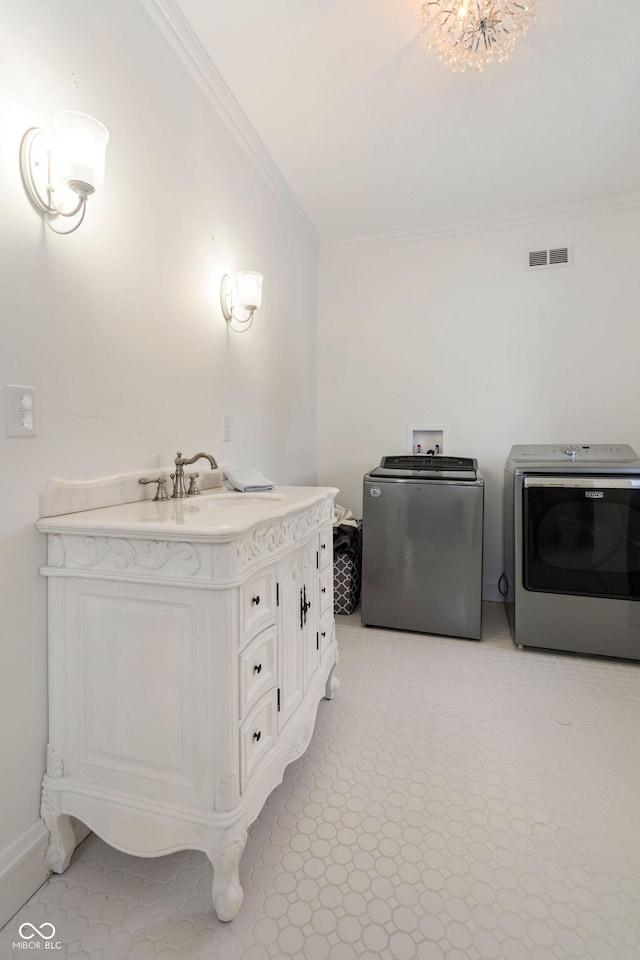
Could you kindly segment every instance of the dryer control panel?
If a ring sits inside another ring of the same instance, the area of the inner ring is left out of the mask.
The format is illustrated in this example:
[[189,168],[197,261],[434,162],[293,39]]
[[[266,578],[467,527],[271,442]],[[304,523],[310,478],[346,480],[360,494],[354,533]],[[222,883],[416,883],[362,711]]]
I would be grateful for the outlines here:
[[628,444],[535,444],[533,445],[516,445],[512,447],[509,456],[509,461],[515,461],[520,464],[545,462],[566,463],[614,463],[619,464],[630,463],[638,459],[637,454]]

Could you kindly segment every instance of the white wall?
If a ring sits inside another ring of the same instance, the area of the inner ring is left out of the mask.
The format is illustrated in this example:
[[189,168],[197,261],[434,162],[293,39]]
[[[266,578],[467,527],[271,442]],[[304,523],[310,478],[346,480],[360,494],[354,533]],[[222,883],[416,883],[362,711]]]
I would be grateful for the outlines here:
[[[48,479],[97,477],[170,463],[178,448],[188,455],[205,449],[222,462],[257,467],[277,482],[312,483],[316,481],[316,338],[317,256],[312,244],[228,131],[142,7],[132,0],[44,2],[40,0],[3,0],[0,39],[0,181],[3,201],[0,222],[0,391],[9,382],[37,387],[38,435],[32,439],[6,439],[0,426],[0,576],[2,585],[0,699],[0,925],[44,877],[38,798],[46,747],[46,590],[38,569],[45,557],[45,540],[34,531],[39,495]],[[85,222],[75,234],[60,238],[46,229],[26,198],[19,175],[18,146],[28,126],[47,125],[60,109],[75,109],[97,116],[111,132],[104,192],[90,199]],[[228,333],[220,312],[219,289],[223,273],[252,268],[265,273],[263,306],[247,334]],[[223,444],[223,413],[232,416],[232,441]]]
[[[362,516],[362,476],[386,454],[407,452],[407,425],[446,425],[444,454],[476,457],[486,482],[484,598],[498,600],[497,581],[502,571],[502,477],[505,460],[513,443],[578,442],[627,442],[640,452],[640,378],[638,360],[640,353],[640,211],[636,210],[413,242],[365,242],[324,247],[321,253],[319,288],[319,480],[340,487],[338,502]],[[567,243],[574,246],[574,267],[534,271],[524,270],[524,252]]]

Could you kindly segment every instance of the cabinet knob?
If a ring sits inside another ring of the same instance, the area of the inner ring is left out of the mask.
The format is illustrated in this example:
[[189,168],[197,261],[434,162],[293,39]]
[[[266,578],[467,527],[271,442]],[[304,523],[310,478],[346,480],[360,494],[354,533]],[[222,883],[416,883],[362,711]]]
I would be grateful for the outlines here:
[[322,631],[321,634],[321,635],[323,638],[326,637],[326,631]]
[[261,673],[262,665],[260,662],[260,664],[254,665],[254,672],[257,674]]
[[325,550],[326,548],[326,544],[322,542],[320,546],[322,550]]
[[251,603],[257,606],[260,602],[260,597],[259,595],[252,597]]
[[260,740],[261,736],[261,731],[254,732],[253,739],[257,742]]
[[323,594],[326,593],[326,587],[322,587],[321,590],[321,591]]

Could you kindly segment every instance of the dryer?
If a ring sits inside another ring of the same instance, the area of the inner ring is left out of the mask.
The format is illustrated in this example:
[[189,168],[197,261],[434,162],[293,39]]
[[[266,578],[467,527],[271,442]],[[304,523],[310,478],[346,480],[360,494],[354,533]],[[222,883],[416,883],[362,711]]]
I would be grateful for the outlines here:
[[615,444],[556,445],[515,445],[506,461],[504,482],[505,586],[507,612],[514,641],[519,647],[535,647],[640,660],[640,460],[631,446]]

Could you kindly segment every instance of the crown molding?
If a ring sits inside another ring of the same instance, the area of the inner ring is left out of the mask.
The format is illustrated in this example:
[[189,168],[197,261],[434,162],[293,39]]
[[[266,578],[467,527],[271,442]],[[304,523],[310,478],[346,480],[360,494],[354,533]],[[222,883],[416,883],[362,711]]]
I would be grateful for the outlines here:
[[320,236],[226,83],[178,7],[174,0],[140,0],[142,5],[183,63],[207,99],[275,195],[279,203],[299,229],[312,250],[317,253],[320,247]]
[[482,232],[486,232],[561,220],[583,218],[640,210],[640,193],[619,196],[517,212],[505,215],[404,230],[358,236],[332,241],[326,241],[321,244],[321,252],[370,245],[420,242],[424,240],[463,236]]

